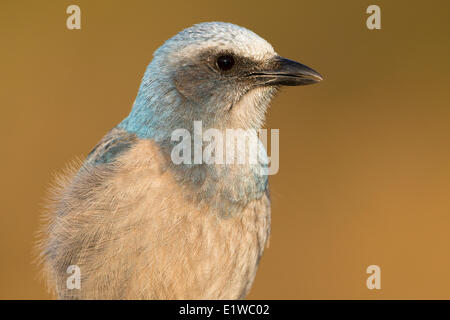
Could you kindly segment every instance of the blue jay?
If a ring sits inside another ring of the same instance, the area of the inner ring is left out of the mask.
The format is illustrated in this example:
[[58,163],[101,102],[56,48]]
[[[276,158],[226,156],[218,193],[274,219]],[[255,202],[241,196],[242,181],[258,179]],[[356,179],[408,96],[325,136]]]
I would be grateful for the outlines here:
[[[270,101],[280,87],[312,84],[322,80],[321,76],[309,67],[277,55],[270,44],[251,31],[229,23],[212,22],[198,24],[184,30],[165,42],[156,52],[144,75],[131,112],[97,144],[80,167],[64,175],[55,189],[39,249],[44,269],[49,285],[60,299],[243,299],[249,292],[270,233],[270,204],[267,175],[255,174],[255,165],[221,164],[175,164],[170,157],[175,143],[171,137],[175,129],[184,128],[192,133],[194,121],[201,121],[204,128],[215,128],[220,132],[230,129],[260,129]],[[69,265],[80,269],[81,287],[75,290],[67,286]]]

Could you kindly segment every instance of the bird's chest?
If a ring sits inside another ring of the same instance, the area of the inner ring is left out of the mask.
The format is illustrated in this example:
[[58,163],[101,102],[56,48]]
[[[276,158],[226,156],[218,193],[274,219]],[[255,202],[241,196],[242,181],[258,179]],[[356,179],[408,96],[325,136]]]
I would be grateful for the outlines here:
[[243,298],[247,293],[254,278],[258,263],[268,238],[270,226],[270,203],[266,194],[249,202],[238,212],[224,217],[222,212],[207,201],[200,201],[190,194],[189,187],[178,183],[171,172],[150,170],[144,166],[135,166],[117,176],[121,194],[127,196],[123,206],[127,213],[120,215],[125,220],[115,225],[122,225],[121,229],[114,231],[127,236],[121,240],[131,246],[135,256],[123,256],[124,261],[132,260],[134,264],[129,266],[132,274],[128,296],[151,298],[210,299],[228,299]]

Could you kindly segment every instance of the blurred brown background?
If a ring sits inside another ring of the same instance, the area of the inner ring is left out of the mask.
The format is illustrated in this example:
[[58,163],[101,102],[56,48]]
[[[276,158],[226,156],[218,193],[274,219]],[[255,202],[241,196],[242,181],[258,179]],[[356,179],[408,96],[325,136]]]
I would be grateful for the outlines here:
[[[72,1],[2,1],[0,7],[0,87],[2,154],[0,233],[0,299],[51,298],[38,278],[38,270],[32,263],[32,247],[47,189],[54,175],[76,156],[83,158],[106,132],[127,115],[135,98],[142,75],[156,48],[178,31],[195,23],[207,21],[227,21],[247,27],[269,41],[281,55],[303,62],[322,73],[326,80],[316,86],[286,89],[273,101],[266,127],[280,129],[280,172],[271,178],[273,220],[270,247],[266,250],[249,299],[333,299],[450,298],[450,110],[449,106],[450,54],[450,1],[273,1]],[[366,9],[371,3],[381,6],[382,29],[373,31],[366,29]],[[78,3],[82,12],[82,30],[66,29],[66,7]],[[382,266],[381,290],[367,290],[365,269],[372,264]]]

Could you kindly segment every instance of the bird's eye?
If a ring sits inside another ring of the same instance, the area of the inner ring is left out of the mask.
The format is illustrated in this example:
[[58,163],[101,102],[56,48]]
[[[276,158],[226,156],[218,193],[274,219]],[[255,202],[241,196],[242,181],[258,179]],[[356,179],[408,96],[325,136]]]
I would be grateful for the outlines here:
[[235,63],[234,58],[230,55],[222,55],[217,58],[217,65],[221,71],[227,71],[231,69]]

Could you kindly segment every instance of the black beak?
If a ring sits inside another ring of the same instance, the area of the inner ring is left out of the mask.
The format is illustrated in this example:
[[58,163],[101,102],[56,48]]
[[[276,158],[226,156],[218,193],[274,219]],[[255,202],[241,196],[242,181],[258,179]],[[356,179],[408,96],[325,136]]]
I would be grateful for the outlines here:
[[313,84],[323,80],[322,76],[314,70],[300,63],[281,57],[277,56],[270,62],[268,70],[257,71],[248,75],[252,77],[261,85],[275,85],[296,86]]

